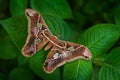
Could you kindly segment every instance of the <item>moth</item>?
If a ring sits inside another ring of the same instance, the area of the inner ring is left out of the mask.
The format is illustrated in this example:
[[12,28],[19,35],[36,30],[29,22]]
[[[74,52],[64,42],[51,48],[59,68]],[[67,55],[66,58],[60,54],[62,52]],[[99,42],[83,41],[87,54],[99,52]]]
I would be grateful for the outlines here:
[[57,68],[61,66],[67,62],[70,62],[74,60],[81,59],[91,59],[91,53],[89,49],[83,45],[78,44],[74,43],[61,40],[60,40],[55,36],[51,33],[46,23],[41,15],[41,14],[36,11],[32,9],[26,9],[25,13],[27,17],[28,21],[28,36],[25,44],[22,49],[22,51],[23,55],[29,57],[31,56],[44,47],[45,47],[44,50],[49,50],[50,48],[50,51],[47,56],[43,66],[44,70],[46,73],[50,73],[54,71]]

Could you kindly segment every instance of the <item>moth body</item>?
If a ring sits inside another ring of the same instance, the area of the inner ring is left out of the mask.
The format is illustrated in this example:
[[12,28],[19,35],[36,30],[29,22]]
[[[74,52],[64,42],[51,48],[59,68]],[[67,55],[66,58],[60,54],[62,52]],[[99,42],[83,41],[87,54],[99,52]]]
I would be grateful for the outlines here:
[[50,73],[52,72],[57,68],[65,64],[65,63],[73,61],[79,59],[91,59],[91,53],[88,48],[82,45],[70,42],[60,40],[50,32],[50,31],[42,16],[37,12],[34,10],[30,9],[26,9],[25,13],[28,19],[28,34],[25,45],[23,46],[22,51],[23,55],[29,57],[36,53],[36,52],[40,50],[45,46],[44,50],[50,50],[50,52],[49,52],[43,65],[43,67],[45,71],[45,72]]

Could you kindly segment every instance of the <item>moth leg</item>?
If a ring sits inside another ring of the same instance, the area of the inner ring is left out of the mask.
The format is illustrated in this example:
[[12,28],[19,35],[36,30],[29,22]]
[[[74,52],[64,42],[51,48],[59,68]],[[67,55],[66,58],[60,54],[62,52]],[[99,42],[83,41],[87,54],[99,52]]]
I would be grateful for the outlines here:
[[44,50],[46,51],[52,47],[53,45],[50,41],[46,46]]

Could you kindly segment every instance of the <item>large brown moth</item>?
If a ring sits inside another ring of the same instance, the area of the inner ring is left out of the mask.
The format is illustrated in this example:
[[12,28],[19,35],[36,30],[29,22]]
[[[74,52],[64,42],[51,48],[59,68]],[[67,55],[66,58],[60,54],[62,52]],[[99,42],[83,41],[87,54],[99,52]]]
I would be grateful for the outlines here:
[[50,73],[54,71],[57,67],[59,67],[67,62],[68,62],[78,59],[91,59],[91,53],[88,48],[83,45],[78,44],[70,42],[59,40],[56,36],[52,35],[52,34],[48,28],[48,27],[43,18],[37,11],[30,9],[26,9],[25,13],[28,19],[28,36],[25,44],[23,48],[22,47],[22,52],[24,56],[30,57],[31,56],[45,46],[44,50],[45,49],[46,50],[50,49],[50,51],[47,56],[45,61],[43,67],[45,71],[45,72]]

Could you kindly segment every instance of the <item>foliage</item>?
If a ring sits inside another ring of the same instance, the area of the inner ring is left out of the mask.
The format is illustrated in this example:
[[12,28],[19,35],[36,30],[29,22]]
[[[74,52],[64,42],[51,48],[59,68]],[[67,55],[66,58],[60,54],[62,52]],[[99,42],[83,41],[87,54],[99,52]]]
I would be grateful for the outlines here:
[[[81,0],[27,0],[0,0],[0,6],[1,4],[0,11],[0,46],[0,80],[55,80],[120,80],[120,25],[120,1],[118,0],[101,0],[103,1],[97,0],[98,1],[92,0],[87,0],[89,1]],[[29,58],[24,57],[21,53],[21,49],[23,46],[26,40],[27,34],[27,26],[28,22],[25,16],[24,12],[26,8],[31,8],[36,10],[41,13],[47,24],[52,33],[60,39],[63,40],[75,42],[79,44],[82,44],[88,47],[92,53],[92,59],[90,60],[78,60],[68,63],[67,63],[59,68],[56,69],[53,73],[49,74],[45,73],[43,69],[43,64],[48,52],[48,51],[41,50],[31,57]]]

